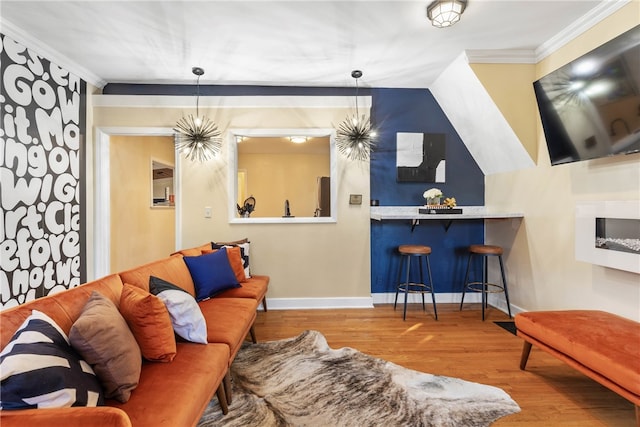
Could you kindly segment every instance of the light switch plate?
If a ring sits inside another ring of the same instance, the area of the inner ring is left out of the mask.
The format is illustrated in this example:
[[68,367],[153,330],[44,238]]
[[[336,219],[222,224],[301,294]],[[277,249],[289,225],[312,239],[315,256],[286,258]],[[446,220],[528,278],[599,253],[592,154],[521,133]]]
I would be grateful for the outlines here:
[[352,205],[361,205],[362,203],[362,195],[360,194],[350,194],[349,204]]
[[207,218],[211,218],[212,216],[212,208],[210,207],[205,207],[204,210],[204,217]]

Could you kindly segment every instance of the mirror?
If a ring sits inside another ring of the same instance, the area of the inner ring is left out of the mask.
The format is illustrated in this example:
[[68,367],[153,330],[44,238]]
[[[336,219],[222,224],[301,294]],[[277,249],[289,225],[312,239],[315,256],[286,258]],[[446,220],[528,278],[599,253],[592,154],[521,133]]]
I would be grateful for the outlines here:
[[335,220],[333,199],[335,178],[332,174],[334,158],[333,153],[333,130],[290,129],[261,131],[257,130],[231,132],[233,140],[230,144],[234,149],[232,155],[234,161],[229,163],[235,167],[230,173],[233,178],[233,213],[230,209],[230,219],[235,220],[250,220],[256,222],[278,219],[284,222],[300,222],[301,218],[305,222]]
[[161,162],[151,159],[151,193],[152,197],[151,204],[152,207],[172,207],[175,205],[174,184],[174,166],[165,164]]

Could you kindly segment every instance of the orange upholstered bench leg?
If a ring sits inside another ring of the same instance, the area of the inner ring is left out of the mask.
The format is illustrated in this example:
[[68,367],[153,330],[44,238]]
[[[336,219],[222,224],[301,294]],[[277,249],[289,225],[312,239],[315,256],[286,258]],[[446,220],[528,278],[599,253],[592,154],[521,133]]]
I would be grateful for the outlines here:
[[521,370],[525,370],[528,359],[531,351],[532,345],[530,342],[526,341],[523,342],[523,347],[521,355],[520,368]]

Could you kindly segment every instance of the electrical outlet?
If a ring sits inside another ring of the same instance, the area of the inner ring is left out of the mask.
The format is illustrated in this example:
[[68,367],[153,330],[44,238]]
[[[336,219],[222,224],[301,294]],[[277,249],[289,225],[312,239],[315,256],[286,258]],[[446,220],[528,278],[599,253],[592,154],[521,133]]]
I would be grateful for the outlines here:
[[207,218],[211,218],[212,216],[212,208],[210,207],[205,207],[204,210],[204,217]]

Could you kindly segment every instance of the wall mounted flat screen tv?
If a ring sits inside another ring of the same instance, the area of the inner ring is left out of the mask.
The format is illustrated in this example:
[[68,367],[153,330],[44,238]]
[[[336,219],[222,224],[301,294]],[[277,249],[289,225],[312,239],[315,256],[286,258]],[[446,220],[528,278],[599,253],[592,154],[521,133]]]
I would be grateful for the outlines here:
[[552,166],[560,164],[640,151],[640,24],[630,30],[545,76],[533,84]]

